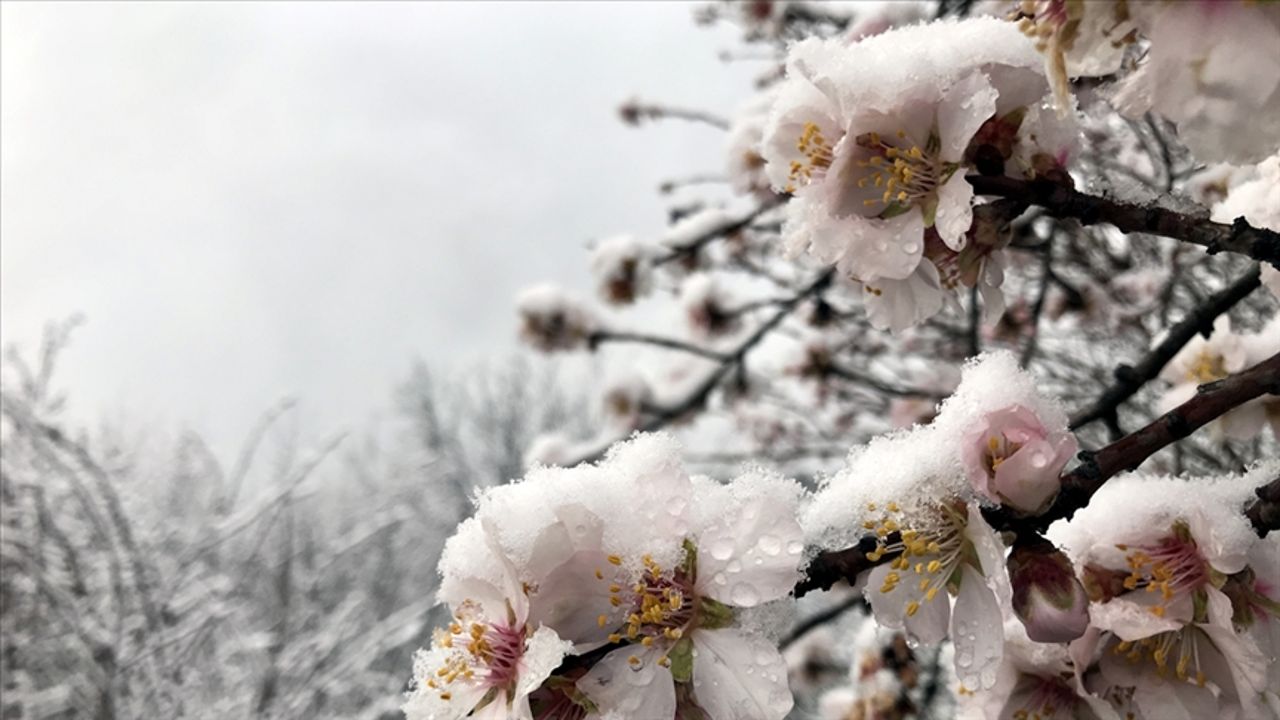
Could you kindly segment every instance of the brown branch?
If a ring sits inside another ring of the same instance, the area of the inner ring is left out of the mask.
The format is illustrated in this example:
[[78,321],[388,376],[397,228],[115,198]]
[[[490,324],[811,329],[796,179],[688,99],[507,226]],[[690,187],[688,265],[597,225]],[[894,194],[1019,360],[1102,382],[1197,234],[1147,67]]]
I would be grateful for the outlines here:
[[1116,382],[1106,389],[1097,401],[1071,418],[1070,427],[1075,430],[1099,419],[1115,418],[1119,406],[1135,394],[1148,382],[1156,377],[1170,360],[1198,333],[1208,336],[1217,317],[1238,303],[1260,285],[1260,270],[1256,265],[1233,283],[1204,302],[1171,329],[1166,337],[1134,365],[1120,364],[1114,372]]
[[722,362],[726,359],[726,355],[714,350],[671,338],[624,331],[598,330],[588,336],[587,341],[589,348],[594,351],[600,344],[612,342],[626,342],[648,344],[669,349],[677,350],[712,360]]
[[[1057,498],[1046,512],[1036,517],[1024,518],[1002,508],[984,510],[984,517],[996,530],[1020,533],[1041,533],[1054,521],[1071,517],[1075,511],[1085,506],[1094,493],[1113,476],[1136,468],[1157,451],[1185,437],[1228,411],[1265,394],[1280,395],[1280,353],[1247,370],[1199,388],[1196,396],[1148,425],[1096,451],[1081,452],[1081,464],[1061,477],[1062,488]],[[866,555],[876,548],[878,537],[865,535],[855,547],[822,552],[810,564],[803,579],[795,587],[796,597],[816,589],[828,589],[841,579],[853,583],[858,574],[894,557],[887,553],[874,562]],[[1275,528],[1280,518],[1280,483],[1280,478],[1259,492],[1259,499],[1246,512],[1260,532]],[[884,544],[893,544],[891,535]]]
[[1280,234],[1270,229],[1252,227],[1242,216],[1229,225],[1155,206],[1146,207],[1086,194],[1047,180],[1027,181],[1006,177],[971,175],[966,177],[978,195],[995,196],[1018,200],[1027,205],[1037,205],[1054,217],[1078,219],[1084,225],[1107,223],[1126,233],[1139,232],[1167,237],[1202,246],[1211,254],[1222,252],[1238,253],[1280,268]]

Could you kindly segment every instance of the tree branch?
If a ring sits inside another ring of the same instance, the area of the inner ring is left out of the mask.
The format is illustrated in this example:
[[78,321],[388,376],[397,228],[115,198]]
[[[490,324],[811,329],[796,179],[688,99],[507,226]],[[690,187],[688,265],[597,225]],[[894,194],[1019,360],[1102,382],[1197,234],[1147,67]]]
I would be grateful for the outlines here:
[[1114,372],[1116,382],[1106,389],[1097,401],[1071,418],[1070,427],[1075,430],[1099,419],[1114,418],[1120,405],[1134,395],[1148,382],[1155,378],[1169,361],[1198,333],[1208,336],[1217,317],[1238,303],[1260,285],[1260,269],[1255,266],[1230,285],[1203,303],[1171,329],[1165,339],[1153,348],[1134,366],[1120,364]]
[[976,194],[1009,198],[1041,207],[1052,216],[1075,218],[1085,225],[1108,223],[1126,233],[1139,232],[1167,237],[1202,246],[1211,254],[1225,251],[1244,255],[1280,268],[1280,234],[1270,229],[1252,227],[1242,216],[1229,225],[1155,206],[1145,207],[1086,194],[1047,180],[1026,181],[1007,177],[968,175],[967,179],[974,188]]
[[670,338],[626,331],[597,330],[589,335],[587,341],[590,349],[595,350],[598,345],[611,342],[628,342],[646,344],[677,350],[709,359],[721,362],[726,359],[726,355],[711,349]]

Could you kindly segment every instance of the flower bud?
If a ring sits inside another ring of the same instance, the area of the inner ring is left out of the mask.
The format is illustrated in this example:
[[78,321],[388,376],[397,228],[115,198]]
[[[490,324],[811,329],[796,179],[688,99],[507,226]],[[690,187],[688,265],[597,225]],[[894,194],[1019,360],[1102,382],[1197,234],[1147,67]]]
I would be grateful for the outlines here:
[[1065,429],[1050,431],[1031,409],[1018,405],[1013,405],[988,414],[966,436],[963,448],[963,461],[966,473],[974,489],[991,500],[1027,514],[1038,514],[1052,502],[1060,486],[1059,473],[1078,448],[1075,437]]
[[1050,543],[1038,538],[1034,542],[1016,545],[1006,562],[1012,586],[1012,602],[1014,612],[1023,624],[1030,639],[1037,642],[1054,643],[1069,642],[1083,635],[1089,624],[1089,599],[1074,572],[1070,560]]

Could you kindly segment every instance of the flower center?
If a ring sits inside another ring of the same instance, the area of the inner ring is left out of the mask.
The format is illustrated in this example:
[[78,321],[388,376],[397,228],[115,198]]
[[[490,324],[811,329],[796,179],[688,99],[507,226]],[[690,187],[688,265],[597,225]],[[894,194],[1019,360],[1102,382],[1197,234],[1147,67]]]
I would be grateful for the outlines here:
[[786,192],[793,193],[797,186],[810,183],[816,174],[820,178],[830,166],[833,160],[832,146],[815,123],[810,122],[805,124],[797,143],[797,149],[805,159],[801,161],[794,161],[790,164]]
[[435,645],[448,650],[443,663],[424,683],[429,687],[440,692],[440,697],[446,701],[452,698],[449,686],[460,678],[479,683],[488,688],[505,688],[514,686],[518,672],[518,665],[524,651],[525,639],[524,629],[501,623],[481,622],[475,608],[469,601],[459,608],[448,628],[436,631]]
[[[958,508],[948,504],[941,504],[925,510],[914,522],[925,521],[915,528],[903,528],[898,518],[903,512],[895,502],[889,502],[881,519],[864,521],[864,528],[874,531],[877,538],[877,547],[866,555],[873,562],[878,562],[885,554],[898,553],[880,589],[882,593],[893,592],[908,576],[908,599],[905,609],[907,616],[913,616],[919,611],[922,602],[932,602],[946,585],[964,558],[964,534],[967,518],[962,506]],[[867,508],[874,512],[878,508],[872,502]]]
[[1147,661],[1154,663],[1158,676],[1167,679],[1171,665],[1174,677],[1185,682],[1194,682],[1197,686],[1204,687],[1207,679],[1201,667],[1201,645],[1212,642],[1198,627],[1191,625],[1175,631],[1164,632],[1132,642],[1124,641],[1118,642],[1111,651],[1118,655],[1124,655],[1132,665]]
[[880,198],[868,198],[862,203],[869,208],[884,204],[886,210],[892,207],[907,208],[919,203],[931,195],[943,179],[943,163],[936,156],[938,148],[932,137],[924,149],[914,143],[907,147],[907,137],[904,130],[897,133],[898,144],[887,142],[876,132],[861,134],[856,139],[856,144],[872,153],[867,159],[856,162],[859,167],[867,169],[866,173],[856,181],[859,188],[884,188]]
[[1221,355],[1206,349],[1201,351],[1188,370],[1186,376],[1188,380],[1202,384],[1226,378],[1228,374],[1225,368],[1225,360]]
[[[693,588],[693,579],[680,569],[668,572],[646,554],[642,559],[644,569],[639,579],[628,587],[613,582],[609,585],[611,606],[627,611],[623,626],[608,637],[610,643],[637,642],[646,648],[656,645],[668,649],[685,634],[696,615],[696,598]],[[640,668],[641,659],[633,654],[627,660],[634,669]],[[608,616],[602,615],[597,619],[601,628],[609,624]],[[610,564],[621,565],[621,559],[617,556],[608,556]],[[670,663],[665,654],[657,663],[665,667]],[[597,570],[597,579],[604,575]]]
[[1120,550],[1128,552],[1125,558],[1131,573],[1123,580],[1125,589],[1132,590],[1143,588],[1150,593],[1161,592],[1161,602],[1150,609],[1153,614],[1163,617],[1170,602],[1178,596],[1203,587],[1210,579],[1210,568],[1199,551],[1187,525],[1180,521],[1173,526],[1173,532],[1154,545],[1136,546],[1116,545]]

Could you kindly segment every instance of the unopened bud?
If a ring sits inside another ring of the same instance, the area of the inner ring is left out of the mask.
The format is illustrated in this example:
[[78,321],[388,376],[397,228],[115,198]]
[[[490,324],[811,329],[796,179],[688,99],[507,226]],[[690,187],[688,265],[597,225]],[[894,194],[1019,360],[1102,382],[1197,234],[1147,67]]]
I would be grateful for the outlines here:
[[1016,545],[1007,562],[1007,566],[1012,586],[1013,611],[1022,622],[1029,638],[1036,642],[1055,643],[1068,642],[1083,635],[1089,624],[1089,599],[1081,583],[1076,577],[1070,560],[1050,543],[1038,538],[1030,543]]

